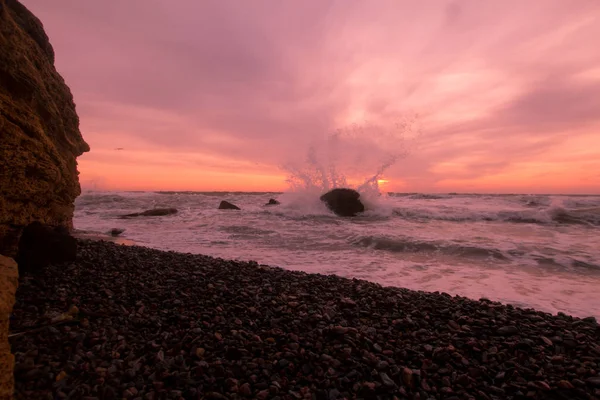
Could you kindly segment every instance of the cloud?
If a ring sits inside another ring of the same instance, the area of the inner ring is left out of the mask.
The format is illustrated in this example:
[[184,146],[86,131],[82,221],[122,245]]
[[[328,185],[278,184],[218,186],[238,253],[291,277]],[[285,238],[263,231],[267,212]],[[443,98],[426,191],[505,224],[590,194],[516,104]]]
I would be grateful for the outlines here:
[[[303,161],[311,144],[320,143],[338,128],[361,122],[370,127],[359,134],[344,136],[341,148],[350,153],[348,164],[360,159],[371,170],[388,155],[402,152],[406,144],[396,135],[383,134],[397,123],[418,112],[423,129],[416,151],[386,172],[387,179],[405,182],[404,190],[440,191],[439,183],[468,179],[484,180],[510,171],[519,182],[518,163],[557,159],[562,147],[574,149],[570,143],[589,148],[576,138],[587,137],[600,123],[600,48],[593,39],[600,36],[600,3],[590,0],[569,4],[559,0],[423,2],[384,0],[372,3],[355,0],[277,2],[258,0],[244,5],[232,0],[191,1],[142,0],[91,2],[74,0],[23,0],[26,5],[41,18],[55,48],[57,65],[74,93],[84,135],[93,150],[81,158],[82,176],[99,173],[101,162],[150,165],[183,169],[200,178],[225,171],[230,160],[262,166],[264,174],[284,174],[277,167],[291,160]],[[193,157],[220,158],[224,161],[196,167],[178,161]],[[576,160],[554,162],[575,174],[580,165]],[[126,146],[129,152],[117,159],[107,150]],[[103,177],[107,185],[124,186],[117,175]],[[239,182],[231,182],[232,189],[241,188]],[[211,189],[198,182],[196,189]]]

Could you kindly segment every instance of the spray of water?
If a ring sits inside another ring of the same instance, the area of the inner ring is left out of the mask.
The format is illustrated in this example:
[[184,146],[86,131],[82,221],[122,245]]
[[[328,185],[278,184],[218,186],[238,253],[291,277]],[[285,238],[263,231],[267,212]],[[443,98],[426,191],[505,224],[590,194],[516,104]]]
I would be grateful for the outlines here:
[[421,133],[418,115],[402,118],[389,128],[367,123],[351,125],[334,131],[321,140],[313,143],[309,148],[304,159],[299,161],[292,160],[281,167],[287,174],[288,191],[286,200],[306,206],[310,203],[313,210],[323,207],[318,200],[320,195],[334,188],[343,187],[353,188],[361,193],[361,199],[368,209],[374,207],[385,196],[380,189],[380,182],[386,172],[400,160],[409,155],[416,145]]

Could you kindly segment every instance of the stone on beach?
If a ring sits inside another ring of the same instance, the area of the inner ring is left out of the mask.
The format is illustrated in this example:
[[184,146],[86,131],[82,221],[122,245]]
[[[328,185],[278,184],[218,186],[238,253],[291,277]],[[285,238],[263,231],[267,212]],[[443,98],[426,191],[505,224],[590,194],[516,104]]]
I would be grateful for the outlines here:
[[47,329],[10,338],[17,361],[16,392],[22,398],[72,397],[105,398],[120,395],[133,398],[275,398],[391,398],[526,399],[592,399],[596,395],[600,360],[599,327],[593,320],[541,312],[455,296],[387,287],[354,279],[303,273],[198,255],[165,252],[136,246],[126,247],[104,242],[80,241],[77,263],[49,266],[34,281],[25,276],[17,296],[12,327],[15,332],[26,331],[52,315],[67,314],[74,304],[78,310],[78,318]]

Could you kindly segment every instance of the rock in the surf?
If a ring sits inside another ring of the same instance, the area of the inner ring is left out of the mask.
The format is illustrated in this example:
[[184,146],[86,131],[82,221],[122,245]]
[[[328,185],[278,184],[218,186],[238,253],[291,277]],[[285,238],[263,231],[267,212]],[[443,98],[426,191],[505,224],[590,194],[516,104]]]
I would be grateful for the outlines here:
[[271,198],[265,205],[266,206],[279,205],[280,203],[280,202],[276,200]]
[[118,228],[113,228],[107,233],[114,237],[116,237],[123,233],[125,230],[126,229]]
[[37,221],[30,224],[24,229],[19,242],[18,249],[17,260],[20,271],[37,271],[42,269],[53,263],[71,262],[76,259],[77,249],[77,242],[75,238],[71,236],[66,228],[59,226],[55,227],[43,224]]
[[121,216],[121,218],[129,218],[143,216],[163,216],[175,214],[179,211],[178,210],[174,208],[155,208],[157,209],[153,209],[142,211],[144,212],[128,214]]
[[219,205],[218,209],[224,209],[235,210],[239,210],[241,209],[237,206],[229,202],[225,201],[221,201],[221,202]]
[[24,228],[34,221],[71,229],[75,198],[80,194],[76,157],[90,150],[79,131],[79,121],[71,92],[54,66],[54,51],[39,19],[17,0],[0,0],[0,253],[14,258],[17,252],[19,239]]
[[327,204],[328,208],[336,214],[340,216],[354,216],[358,213],[362,212],[365,210],[364,206],[360,200],[360,194],[355,190],[347,188],[336,188],[322,195],[320,199]]

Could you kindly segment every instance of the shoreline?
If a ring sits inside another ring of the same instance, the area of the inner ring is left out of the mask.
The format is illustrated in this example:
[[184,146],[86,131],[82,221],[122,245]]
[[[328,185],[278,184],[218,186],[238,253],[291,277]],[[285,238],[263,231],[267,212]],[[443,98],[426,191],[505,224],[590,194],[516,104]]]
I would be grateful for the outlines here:
[[117,244],[118,245],[123,245],[132,246],[137,245],[135,241],[123,237],[117,236],[113,236],[106,234],[95,232],[79,231],[75,230],[72,234],[72,236],[79,240],[103,241]]
[[11,323],[11,346],[16,359],[15,374],[17,398],[46,398],[49,392],[55,396],[114,398],[261,398],[298,399],[305,398],[398,398],[514,399],[522,398],[591,399],[600,397],[600,328],[593,318],[581,318],[517,308],[496,302],[383,286],[367,281],[285,270],[281,268],[191,254],[160,251],[149,248],[80,238],[77,262],[64,265],[53,265],[39,275],[22,275]]

